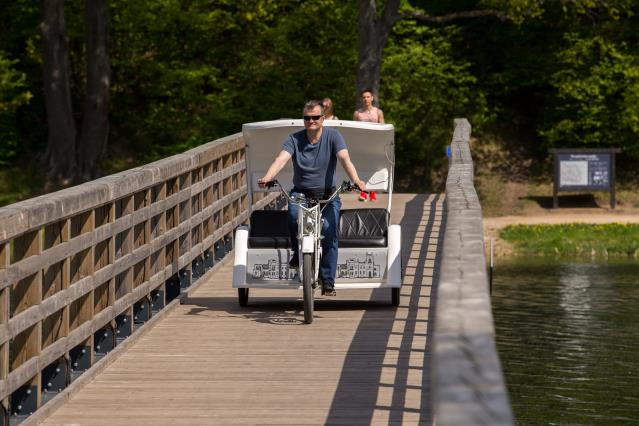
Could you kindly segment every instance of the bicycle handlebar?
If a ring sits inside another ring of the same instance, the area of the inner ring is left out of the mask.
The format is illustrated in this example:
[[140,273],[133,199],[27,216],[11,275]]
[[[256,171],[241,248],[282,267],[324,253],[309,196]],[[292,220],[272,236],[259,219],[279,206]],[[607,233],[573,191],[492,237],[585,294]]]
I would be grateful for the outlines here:
[[[356,185],[349,181],[344,181],[327,200],[315,200],[322,204],[329,202],[342,192],[348,192],[360,189]],[[264,183],[265,187],[270,189],[277,186],[282,194],[291,202],[299,205],[301,201],[293,198],[288,193],[277,180],[272,180]],[[368,193],[368,191],[364,191],[364,192]]]

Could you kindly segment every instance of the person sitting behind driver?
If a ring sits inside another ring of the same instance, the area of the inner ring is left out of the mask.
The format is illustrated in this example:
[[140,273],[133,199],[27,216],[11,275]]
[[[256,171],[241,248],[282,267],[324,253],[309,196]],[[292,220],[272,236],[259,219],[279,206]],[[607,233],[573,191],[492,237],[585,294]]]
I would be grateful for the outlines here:
[[375,98],[371,89],[365,89],[360,92],[361,100],[361,108],[357,109],[354,113],[353,118],[354,121],[360,121],[378,123],[385,124],[383,111],[379,108],[375,107],[373,104]]
[[[307,101],[303,108],[304,129],[290,134],[283,144],[282,151],[278,154],[266,173],[257,183],[262,187],[271,182],[291,158],[293,162],[293,188],[289,194],[293,197],[302,194],[308,196],[320,195],[319,199],[325,199],[334,192],[336,184],[336,163],[339,162],[352,182],[361,190],[365,190],[365,183],[360,179],[350,158],[346,144],[341,134],[335,128],[323,127],[324,111],[321,101]],[[322,233],[322,257],[319,270],[319,277],[324,295],[335,295],[335,282],[338,254],[338,231],[341,202],[340,197],[336,197],[327,204],[322,213],[323,222]],[[289,266],[297,268],[299,263],[297,232],[298,205],[289,202],[288,207],[289,229],[293,253]]]
[[[379,123],[383,124],[385,122],[383,112],[380,108],[375,107],[373,104],[375,98],[371,89],[365,89],[360,92],[361,100],[361,108],[355,111],[353,116],[353,120],[356,121]],[[359,201],[367,201],[367,196],[366,192],[362,191],[359,197]],[[370,195],[370,201],[376,201],[376,193],[371,190]]]
[[331,99],[327,97],[322,100],[322,105],[324,110],[325,120],[338,120],[338,117],[334,115],[333,104]]

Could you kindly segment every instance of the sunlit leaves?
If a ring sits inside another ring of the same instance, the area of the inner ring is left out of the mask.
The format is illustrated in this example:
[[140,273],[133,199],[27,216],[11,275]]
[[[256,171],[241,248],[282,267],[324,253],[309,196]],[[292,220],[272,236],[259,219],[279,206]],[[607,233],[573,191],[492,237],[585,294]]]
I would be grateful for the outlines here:
[[22,104],[26,103],[33,96],[26,88],[26,74],[18,71],[14,67],[17,61],[7,59],[1,50],[0,52],[0,113],[6,112],[15,108]]
[[561,65],[550,80],[557,93],[553,108],[548,110],[548,122],[547,129],[541,133],[551,144],[581,144],[607,146],[622,146],[626,149],[633,149],[634,143],[630,144],[629,137],[635,140],[639,135],[639,108],[636,103],[639,90],[639,58],[631,53],[623,43],[619,44],[607,40],[599,35],[589,40],[573,35],[567,36],[569,47],[558,54],[558,60]]
[[414,179],[421,179],[408,183],[416,187],[430,181],[429,172],[445,161],[444,146],[448,142],[453,119],[457,117],[467,117],[477,126],[485,119],[485,102],[481,92],[477,90],[477,81],[470,71],[470,64],[454,56],[451,40],[457,36],[453,30],[438,30],[406,23],[397,28],[396,36],[386,49],[382,72],[381,100],[387,121],[394,123],[397,133],[398,168],[403,176],[412,175]]
[[28,102],[32,96],[26,85],[26,74],[15,69],[15,65],[17,61],[7,59],[2,51],[0,51],[0,137],[2,140],[0,144],[0,166],[4,166],[10,163],[17,153],[18,141],[17,133],[15,128],[12,124],[13,120],[13,115],[18,107]]

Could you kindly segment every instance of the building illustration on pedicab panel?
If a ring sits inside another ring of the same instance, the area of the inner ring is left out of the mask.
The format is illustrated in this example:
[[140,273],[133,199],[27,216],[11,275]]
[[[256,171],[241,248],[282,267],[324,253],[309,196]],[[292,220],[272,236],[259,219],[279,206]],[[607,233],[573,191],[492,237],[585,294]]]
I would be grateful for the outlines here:
[[340,278],[354,279],[359,278],[381,278],[381,264],[375,263],[374,254],[368,251],[365,258],[363,261],[359,258],[353,257],[349,257],[346,261],[346,263],[338,264],[337,267],[337,277]]
[[[373,278],[382,278],[381,265],[375,262],[374,254],[368,251],[364,259],[357,257],[348,257],[345,263],[337,264],[336,278],[352,279]],[[277,258],[268,259],[267,263],[257,263],[252,266],[252,279],[271,280],[291,280],[297,278],[297,270],[289,267],[288,262],[280,262]]]
[[297,274],[296,270],[289,267],[287,263],[278,261],[278,259],[269,259],[266,264],[257,264],[253,265],[252,276],[254,279],[273,280],[284,280],[296,278]]

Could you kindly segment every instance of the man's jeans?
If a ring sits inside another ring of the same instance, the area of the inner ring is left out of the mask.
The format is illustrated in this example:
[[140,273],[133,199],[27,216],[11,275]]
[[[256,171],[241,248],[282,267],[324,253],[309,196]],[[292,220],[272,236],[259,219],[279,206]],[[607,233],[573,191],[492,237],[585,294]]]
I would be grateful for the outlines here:
[[[339,214],[341,207],[341,201],[338,195],[325,208],[322,213],[323,222],[322,233],[324,237],[322,240],[322,257],[319,272],[319,277],[323,284],[334,284],[336,274],[338,254],[338,236]],[[298,242],[297,235],[298,229],[297,220],[299,212],[299,205],[288,202],[288,207],[289,229],[291,240],[293,255],[297,254],[298,250]],[[292,191],[290,195],[294,197],[299,196],[298,192]],[[303,258],[299,257],[301,263]]]

